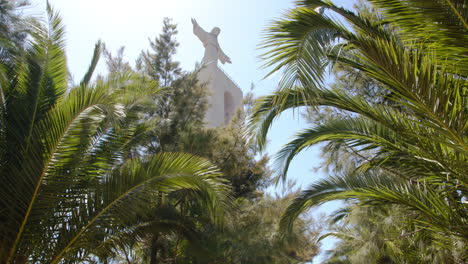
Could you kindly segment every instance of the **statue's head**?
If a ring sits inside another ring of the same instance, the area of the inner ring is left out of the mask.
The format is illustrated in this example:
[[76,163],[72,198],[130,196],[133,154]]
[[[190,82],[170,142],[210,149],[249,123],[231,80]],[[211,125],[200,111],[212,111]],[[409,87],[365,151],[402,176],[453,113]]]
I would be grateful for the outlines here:
[[216,36],[218,36],[219,35],[221,31],[219,27],[214,27],[211,32],[213,34]]

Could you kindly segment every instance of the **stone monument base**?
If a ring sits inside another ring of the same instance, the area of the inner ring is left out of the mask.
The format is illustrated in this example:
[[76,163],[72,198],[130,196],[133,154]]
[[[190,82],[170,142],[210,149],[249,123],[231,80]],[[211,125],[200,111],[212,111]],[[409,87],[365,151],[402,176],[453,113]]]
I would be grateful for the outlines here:
[[231,120],[239,107],[241,107],[243,95],[242,91],[234,81],[221,69],[214,62],[203,67],[198,74],[198,79],[200,83],[206,83],[208,92],[208,108],[205,117],[205,122],[207,127],[216,127],[228,124]]

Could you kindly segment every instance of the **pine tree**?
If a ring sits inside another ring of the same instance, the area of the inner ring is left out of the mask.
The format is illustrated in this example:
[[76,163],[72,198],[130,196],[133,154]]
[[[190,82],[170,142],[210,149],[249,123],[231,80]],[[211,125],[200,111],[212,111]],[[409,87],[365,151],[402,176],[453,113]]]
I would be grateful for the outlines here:
[[150,50],[142,51],[137,61],[137,68],[146,76],[154,80],[158,80],[161,86],[166,87],[170,86],[175,79],[180,76],[181,70],[179,67],[179,62],[173,60],[173,56],[176,54],[179,44],[175,37],[178,32],[177,29],[177,25],[172,23],[172,19],[166,17],[163,21],[162,33],[153,41],[149,38],[150,46]]
[[104,48],[104,56],[106,60],[106,65],[110,74],[114,74],[121,73],[129,72],[133,71],[129,63],[124,60],[124,52],[125,48],[126,47],[122,46],[117,50],[117,55],[113,55],[108,49]]
[[[172,85],[173,81],[180,77],[182,72],[179,66],[179,62],[173,60],[173,56],[176,54],[179,44],[175,37],[178,32],[177,29],[177,25],[172,23],[172,19],[166,17],[163,20],[163,24],[162,33],[153,40],[149,39],[150,46],[150,50],[142,51],[136,63],[137,70],[144,76],[152,80],[158,81],[161,87],[169,87]],[[173,92],[171,88],[171,91],[160,98],[156,103],[158,107],[155,114],[167,119],[170,112],[170,104],[169,102]]]

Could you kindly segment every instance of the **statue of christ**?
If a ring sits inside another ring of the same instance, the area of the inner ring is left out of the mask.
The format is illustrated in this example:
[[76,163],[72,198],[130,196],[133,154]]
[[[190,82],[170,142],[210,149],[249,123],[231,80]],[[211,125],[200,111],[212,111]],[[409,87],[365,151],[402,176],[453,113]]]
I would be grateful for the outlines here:
[[215,63],[216,65],[218,59],[223,63],[231,63],[230,59],[222,50],[219,45],[217,37],[221,31],[219,27],[214,27],[211,32],[207,32],[202,28],[198,24],[196,20],[192,18],[193,30],[194,34],[198,37],[205,47],[205,51],[202,63],[205,64]]

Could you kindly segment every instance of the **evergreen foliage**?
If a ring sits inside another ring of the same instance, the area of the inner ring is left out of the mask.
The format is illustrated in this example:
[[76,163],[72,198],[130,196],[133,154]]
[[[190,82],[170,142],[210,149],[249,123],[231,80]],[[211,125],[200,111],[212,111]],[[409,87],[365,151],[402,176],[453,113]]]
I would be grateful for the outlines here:
[[[170,87],[173,81],[177,79],[182,73],[181,69],[179,67],[179,62],[173,60],[173,57],[176,53],[179,44],[176,39],[177,29],[177,25],[172,23],[172,20],[166,17],[163,21],[162,33],[153,41],[149,38],[150,46],[150,50],[142,51],[139,58],[137,60],[137,70],[142,73],[143,76],[147,76],[150,80],[154,80],[158,81],[161,87]],[[155,113],[163,118],[168,118],[168,116],[171,111],[170,106],[170,102],[173,91],[169,90],[166,94],[157,100],[156,105],[158,106]]]
[[151,51],[142,51],[140,56],[137,61],[137,69],[141,70],[144,75],[149,77],[150,79],[159,81],[162,87],[167,87],[180,75],[181,71],[179,67],[179,62],[173,60],[173,57],[176,53],[179,44],[176,39],[177,29],[177,25],[172,23],[171,19],[166,17],[163,21],[162,33],[153,41],[149,39]]
[[273,263],[277,264],[282,263],[308,263],[318,252],[318,246],[315,242],[320,231],[320,227],[310,218],[302,218],[296,224],[294,230],[286,240],[282,237],[277,227],[280,219],[278,216],[284,211],[293,197],[292,192],[282,197],[272,197],[267,195],[253,199],[236,199],[237,208],[234,212],[230,214],[230,220],[222,230],[218,230],[208,226],[202,234],[203,241],[210,250],[211,256],[198,263],[214,262],[231,263],[255,263],[262,264]]

